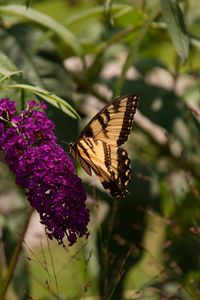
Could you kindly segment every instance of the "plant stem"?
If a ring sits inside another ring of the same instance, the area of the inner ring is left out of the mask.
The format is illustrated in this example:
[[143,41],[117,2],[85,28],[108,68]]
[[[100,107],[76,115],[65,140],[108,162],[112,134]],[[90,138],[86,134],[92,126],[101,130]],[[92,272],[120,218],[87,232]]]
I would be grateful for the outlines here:
[[4,300],[5,298],[6,293],[13,276],[17,263],[21,251],[23,240],[24,242],[24,237],[27,230],[29,224],[30,218],[34,210],[32,207],[28,212],[26,218],[24,225],[20,234],[19,233],[19,238],[16,245],[12,258],[9,265],[7,274],[3,282],[3,285],[0,296],[0,300]]

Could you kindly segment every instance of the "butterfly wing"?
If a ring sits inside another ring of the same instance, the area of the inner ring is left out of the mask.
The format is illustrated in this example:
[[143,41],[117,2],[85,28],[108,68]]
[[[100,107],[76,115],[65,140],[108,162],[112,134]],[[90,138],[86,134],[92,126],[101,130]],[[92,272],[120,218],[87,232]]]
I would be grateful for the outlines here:
[[127,141],[129,135],[133,124],[133,120],[136,109],[138,105],[138,96],[134,95],[130,95],[128,96],[124,96],[116,98],[115,102],[106,106],[98,113],[94,117],[88,124],[82,132],[79,139],[91,137],[95,140],[101,140],[105,141],[110,144],[114,145],[118,147],[122,145],[123,143]]
[[124,195],[121,189],[122,188],[127,186],[130,180],[131,169],[130,164],[130,160],[126,151],[119,147],[118,149],[116,146],[110,145],[100,140],[94,141],[92,138],[82,139],[77,143],[76,147],[79,159],[81,164],[87,173],[91,176],[91,168],[98,177],[99,177],[100,181],[104,188],[110,192],[111,196],[118,197],[123,197]]
[[131,167],[130,166],[130,160],[126,151],[119,147],[128,139],[133,123],[134,114],[135,114],[138,103],[138,96],[131,95],[116,98],[115,102],[104,107],[100,112],[95,115],[82,132],[79,139],[73,146],[72,152],[74,157],[79,159],[80,162],[85,171],[91,176],[91,168],[99,178],[104,188],[108,190],[112,196],[118,197],[123,197],[122,188],[127,186],[130,180]]

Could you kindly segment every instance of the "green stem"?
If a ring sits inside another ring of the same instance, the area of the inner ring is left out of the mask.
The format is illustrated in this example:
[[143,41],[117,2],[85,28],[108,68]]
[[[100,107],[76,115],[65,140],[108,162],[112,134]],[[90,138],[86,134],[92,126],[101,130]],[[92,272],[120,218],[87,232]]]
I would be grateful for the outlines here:
[[6,277],[3,282],[2,290],[1,291],[0,300],[4,300],[5,298],[6,293],[13,276],[17,263],[21,250],[25,235],[26,232],[28,227],[31,215],[34,209],[32,207],[28,212],[24,225],[20,234],[11,260],[10,263]]
[[21,89],[21,110],[24,110],[25,108],[25,90],[23,89]]

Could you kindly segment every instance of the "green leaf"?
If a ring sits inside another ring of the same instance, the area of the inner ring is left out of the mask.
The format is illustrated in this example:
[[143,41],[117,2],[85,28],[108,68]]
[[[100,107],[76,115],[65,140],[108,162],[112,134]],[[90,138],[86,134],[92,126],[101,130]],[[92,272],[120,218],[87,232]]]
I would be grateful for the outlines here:
[[14,84],[10,85],[4,86],[4,88],[14,88],[27,90],[37,95],[49,103],[53,105],[61,110],[65,113],[73,118],[79,118],[79,116],[77,112],[64,100],[57,96],[41,88],[33,86],[26,84]]
[[22,17],[27,20],[34,22],[57,34],[63,41],[67,46],[71,48],[76,55],[81,56],[82,56],[82,49],[80,44],[78,40],[74,34],[66,28],[49,16],[30,8],[27,10],[25,6],[19,5],[6,5],[4,6],[0,6],[0,15],[4,14],[17,16]]
[[[63,64],[63,59],[59,55],[56,44],[52,41],[46,38],[46,34],[40,29],[27,24],[25,27],[23,24],[17,24],[6,29],[0,28],[0,40],[5,41],[0,44],[0,50],[6,54],[19,70],[23,70],[23,77],[30,83],[50,91],[62,98],[66,99],[71,98],[72,91],[73,89],[72,80],[69,75]],[[17,82],[18,83],[26,83],[24,82]]]
[[[16,76],[12,78],[15,84],[28,84],[31,88],[26,88],[27,91],[33,92],[33,86],[39,86],[41,90],[34,90],[34,93],[43,99],[57,107],[60,107],[64,112],[72,117],[77,118],[78,116],[76,112],[64,101],[59,99],[70,99],[72,87],[71,80],[63,65],[63,62],[56,51],[53,42],[49,41],[43,41],[44,35],[40,29],[35,29],[31,26],[15,25],[6,30],[0,29],[0,37],[4,42],[0,46],[3,52],[8,54],[9,58],[17,65],[19,69],[23,69],[23,74],[26,81],[21,78]],[[49,97],[50,93],[46,91],[52,91],[51,97]],[[2,88],[6,88],[6,86]]]
[[[94,18],[103,17],[101,16],[105,14],[105,8],[102,4],[102,6],[99,6],[87,9],[82,12],[71,16],[72,17],[67,17],[67,18],[64,22],[65,25],[70,25],[74,23],[80,22],[84,22],[84,20],[88,20],[88,18]],[[130,10],[131,12],[133,8],[131,5],[117,4],[113,4],[111,7],[111,12],[115,14],[116,13],[120,12],[120,16],[129,12]]]
[[173,0],[160,0],[161,2],[161,6],[163,14],[163,16],[167,25],[170,36],[177,53],[184,62],[188,58],[189,52],[189,38],[186,32],[186,30],[185,26],[182,12],[179,6],[177,1]]
[[6,54],[1,51],[0,52],[0,72],[5,75],[7,75],[14,72],[18,71],[16,67],[13,63],[8,57]]
[[0,83],[2,82],[6,79],[16,74],[21,73],[21,71],[17,70],[17,68],[16,67],[8,57],[9,56],[5,55],[1,50],[0,53],[0,73],[3,77],[1,78]]

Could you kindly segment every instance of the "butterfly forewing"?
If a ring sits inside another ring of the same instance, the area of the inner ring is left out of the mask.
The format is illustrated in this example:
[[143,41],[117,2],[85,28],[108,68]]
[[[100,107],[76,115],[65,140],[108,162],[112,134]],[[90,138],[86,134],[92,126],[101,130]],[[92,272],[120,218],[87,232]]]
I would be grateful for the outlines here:
[[133,123],[134,114],[135,114],[138,103],[138,97],[134,95],[129,95],[131,96],[118,97],[113,104],[106,105],[99,113],[97,113],[84,129],[76,143],[74,144],[73,149],[76,153],[82,166],[89,175],[91,175],[91,168],[99,179],[105,189],[109,190],[110,194],[115,197],[123,197],[124,196],[122,188],[127,186],[130,180],[130,175],[131,171],[130,160],[126,151],[120,147],[128,139]]
[[120,97],[116,98],[114,103],[106,106],[91,120],[81,134],[80,138],[85,138],[90,137],[96,140],[102,140],[106,141],[110,144],[118,146],[122,145],[127,140],[131,130],[133,123],[134,114],[135,114],[138,103],[138,96],[130,96]]

